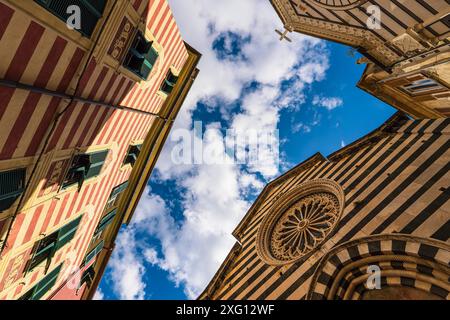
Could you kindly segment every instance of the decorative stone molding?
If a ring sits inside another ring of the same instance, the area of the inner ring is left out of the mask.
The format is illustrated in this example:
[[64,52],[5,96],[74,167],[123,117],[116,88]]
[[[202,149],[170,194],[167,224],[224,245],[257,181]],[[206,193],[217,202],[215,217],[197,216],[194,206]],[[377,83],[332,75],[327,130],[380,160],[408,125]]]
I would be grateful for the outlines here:
[[[325,21],[312,18],[298,14],[288,0],[270,0],[282,19],[284,24],[292,27],[295,31],[322,38],[324,38],[355,47],[363,48],[369,55],[376,59],[382,64],[386,66],[391,66],[402,58],[395,52],[383,41],[375,35],[372,31],[365,28],[336,23],[331,21]],[[352,3],[354,7],[361,5],[366,1],[359,3]],[[317,7],[319,5],[316,0],[308,0],[314,2]],[[350,9],[344,7],[340,10]],[[338,10],[334,7],[329,9]]]
[[311,252],[317,249],[332,232],[339,220],[343,211],[345,200],[344,193],[340,185],[331,180],[319,179],[304,183],[283,194],[275,203],[272,209],[262,222],[257,235],[257,251],[261,259],[269,265],[281,265],[295,262]]
[[331,5],[328,0],[305,0],[306,2],[311,4],[312,5],[316,5],[327,9],[340,10],[345,10],[354,8],[359,6],[368,1],[366,0],[348,0],[343,3],[342,2],[335,4],[337,3],[335,3]]
[[432,239],[427,239],[401,234],[385,234],[366,237],[347,242],[334,248],[322,258],[313,276],[308,294],[307,299],[331,300],[338,299],[362,299],[369,290],[366,283],[372,273],[368,272],[368,266],[376,266],[380,268],[381,284],[381,289],[404,286],[420,290],[443,299],[449,299],[450,284],[447,282],[450,275],[450,247],[447,243]]

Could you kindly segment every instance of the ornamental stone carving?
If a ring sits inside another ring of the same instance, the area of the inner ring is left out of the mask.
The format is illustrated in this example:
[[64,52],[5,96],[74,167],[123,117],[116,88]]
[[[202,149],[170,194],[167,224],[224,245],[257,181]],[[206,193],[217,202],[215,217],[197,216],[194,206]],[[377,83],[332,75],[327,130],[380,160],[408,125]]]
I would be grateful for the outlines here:
[[340,219],[344,204],[344,194],[342,189],[335,181],[321,179],[304,183],[282,195],[274,204],[272,209],[262,223],[257,236],[257,250],[260,257],[267,263],[273,265],[280,265],[294,262],[318,248],[329,236]]
[[341,10],[345,10],[353,8],[361,5],[366,2],[368,1],[366,0],[344,0],[340,1],[318,0],[306,0],[307,2],[311,4],[315,4],[318,6],[328,9]]

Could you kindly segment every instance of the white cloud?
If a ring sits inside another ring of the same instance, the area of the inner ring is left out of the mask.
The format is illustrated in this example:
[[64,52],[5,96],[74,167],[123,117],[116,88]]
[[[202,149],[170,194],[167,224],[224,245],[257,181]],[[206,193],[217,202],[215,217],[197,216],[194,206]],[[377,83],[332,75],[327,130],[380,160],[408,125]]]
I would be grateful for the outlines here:
[[104,300],[104,294],[99,287],[98,289],[97,287],[97,290],[94,295],[93,300]]
[[326,108],[326,109],[331,110],[343,105],[343,101],[341,98],[337,97],[323,97],[315,95],[313,99],[313,105]]
[[111,276],[113,285],[113,289],[118,295],[121,300],[140,300],[144,299],[146,285],[143,279],[143,277],[145,270],[142,260],[137,251],[135,235],[135,231],[133,228],[129,228],[120,233],[116,241],[116,247],[114,251],[109,264],[112,269]]
[[292,128],[293,133],[301,132],[308,133],[312,131],[311,127],[305,124],[300,122],[293,125]]
[[[282,109],[297,110],[306,101],[305,93],[311,84],[324,79],[329,66],[326,46],[322,41],[295,33],[290,35],[293,42],[280,41],[274,29],[283,25],[268,1],[254,0],[189,0],[169,0],[184,39],[203,54],[199,67],[200,73],[190,92],[174,125],[174,129],[181,128],[191,130],[193,120],[192,113],[199,101],[206,103],[209,110],[218,109],[230,127],[241,133],[255,128],[261,132],[274,132],[280,120],[280,113]],[[132,224],[120,235],[111,264],[115,290],[121,297],[143,298],[146,287],[144,280],[145,264],[156,265],[169,273],[171,279],[178,285],[183,285],[189,298],[196,298],[212,277],[235,242],[231,233],[252,204],[243,197],[260,191],[266,182],[280,173],[279,162],[270,154],[265,154],[265,161],[243,166],[233,164],[213,165],[175,165],[171,160],[171,151],[176,142],[169,139],[161,154],[157,164],[157,177],[161,182],[171,179],[186,192],[181,195],[184,221],[174,221],[167,204],[170,199],[163,199],[159,196],[145,193],[138,206]],[[245,59],[219,59],[212,45],[215,39],[229,31],[249,40],[242,45],[241,54]],[[215,123],[207,125],[208,132],[204,144],[216,150],[224,149],[219,125]],[[139,235],[144,232],[158,238],[162,247],[160,253],[141,240]],[[230,111],[229,105],[241,101],[239,111]],[[251,90],[243,90],[248,84],[255,81],[259,84]],[[138,255],[137,248],[142,249],[143,255]]]

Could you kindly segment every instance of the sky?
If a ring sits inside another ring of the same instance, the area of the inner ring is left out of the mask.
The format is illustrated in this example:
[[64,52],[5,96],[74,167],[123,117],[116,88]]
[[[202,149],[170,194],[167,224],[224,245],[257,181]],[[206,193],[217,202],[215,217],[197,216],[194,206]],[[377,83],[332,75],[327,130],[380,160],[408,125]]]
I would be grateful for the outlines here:
[[[203,55],[199,65],[200,73],[183,106],[129,226],[122,228],[116,242],[116,247],[96,295],[95,299],[194,299],[201,293],[213,276],[236,241],[231,234],[265,185],[276,177],[317,152],[326,156],[375,129],[396,111],[356,87],[365,65],[356,65],[357,56],[344,46],[295,33],[289,35],[293,42],[281,41],[274,30],[283,26],[269,1],[253,0],[168,0],[184,39]],[[223,138],[228,129],[237,132],[278,133],[272,142],[279,152],[262,152],[258,161],[225,161],[232,159]],[[225,155],[224,161],[180,161],[176,156],[184,133],[192,134],[193,145],[200,140],[199,130],[194,130],[196,121],[201,121],[203,150],[209,150],[213,160]]]

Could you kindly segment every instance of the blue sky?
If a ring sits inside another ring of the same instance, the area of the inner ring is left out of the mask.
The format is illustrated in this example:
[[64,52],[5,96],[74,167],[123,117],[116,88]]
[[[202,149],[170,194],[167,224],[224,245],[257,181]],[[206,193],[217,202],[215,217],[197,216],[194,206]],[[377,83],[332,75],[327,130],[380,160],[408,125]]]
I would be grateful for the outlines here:
[[[117,240],[117,245],[98,292],[97,299],[193,299],[202,291],[234,243],[231,233],[266,183],[318,151],[326,156],[376,128],[393,114],[395,110],[355,87],[364,69],[364,65],[356,65],[357,56],[351,56],[347,47],[295,34],[291,35],[293,42],[279,41],[273,29],[281,27],[281,23],[268,2],[255,0],[191,0],[188,5],[184,0],[171,0],[170,3],[185,40],[204,54],[200,66],[201,72],[189,95],[175,124],[173,132],[163,150],[155,170],[130,226],[122,230]],[[175,164],[172,157],[177,133],[192,130],[194,121],[202,121],[206,138],[204,142],[206,146],[223,147],[220,138],[229,127],[244,132],[254,128],[260,131],[279,130],[280,163],[270,160],[257,164]]]

